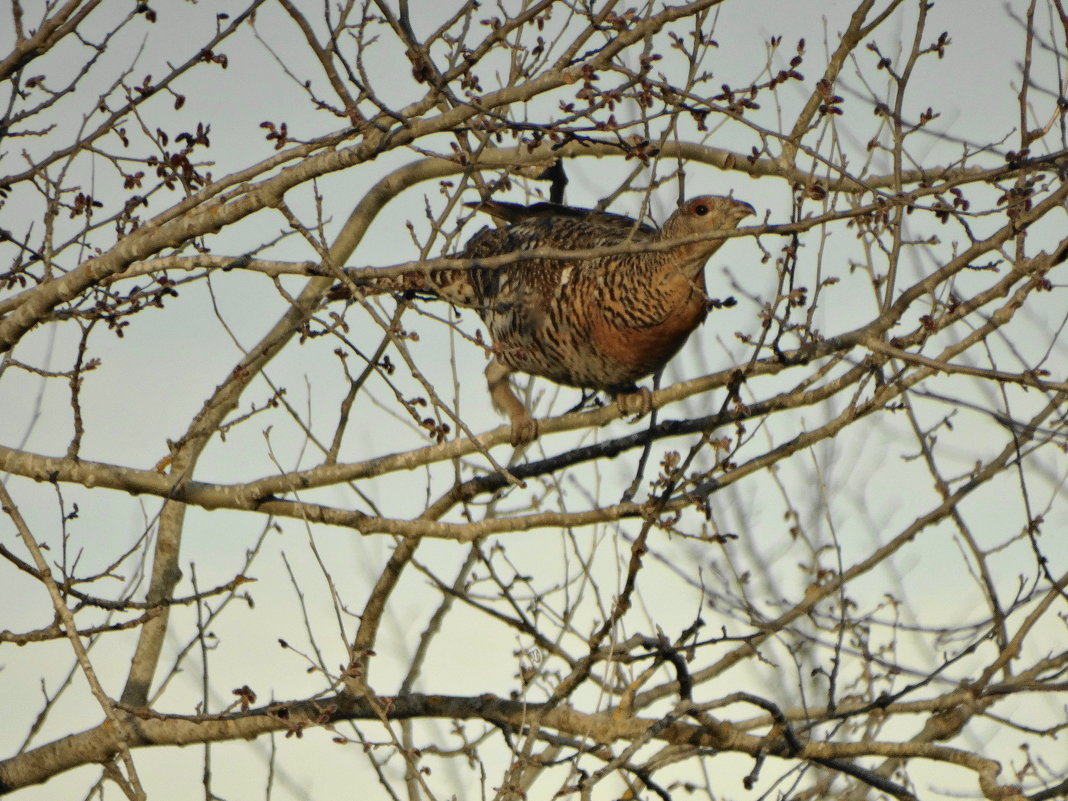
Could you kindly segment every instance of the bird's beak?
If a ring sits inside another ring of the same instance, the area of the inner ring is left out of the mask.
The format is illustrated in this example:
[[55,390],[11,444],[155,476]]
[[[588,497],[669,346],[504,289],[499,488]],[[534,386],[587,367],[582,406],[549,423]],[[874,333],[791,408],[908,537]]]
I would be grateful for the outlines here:
[[741,201],[734,201],[734,206],[730,213],[731,218],[736,222],[748,216],[755,216],[757,211],[748,203]]

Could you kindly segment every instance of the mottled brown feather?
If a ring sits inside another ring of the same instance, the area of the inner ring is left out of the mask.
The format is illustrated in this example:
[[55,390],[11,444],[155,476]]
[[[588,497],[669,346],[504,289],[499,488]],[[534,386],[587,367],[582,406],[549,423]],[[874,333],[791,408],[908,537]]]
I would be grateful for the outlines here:
[[[378,291],[415,290],[476,310],[489,329],[496,356],[486,371],[494,403],[511,416],[514,444],[534,438],[538,426],[508,386],[507,376],[514,371],[542,376],[561,384],[603,390],[616,394],[634,391],[634,382],[659,370],[682,346],[691,332],[704,320],[708,306],[703,269],[705,262],[723,243],[723,239],[710,239],[657,251],[634,251],[583,259],[531,259],[493,269],[476,265],[467,269],[409,273],[377,284]],[[544,247],[568,250],[586,250],[632,242],[636,244],[673,240],[709,231],[731,230],[754,210],[748,204],[727,197],[701,196],[683,203],[659,230],[621,215],[543,203],[525,206],[497,201],[482,202],[480,208],[506,224],[476,232],[459,256],[475,260]]]

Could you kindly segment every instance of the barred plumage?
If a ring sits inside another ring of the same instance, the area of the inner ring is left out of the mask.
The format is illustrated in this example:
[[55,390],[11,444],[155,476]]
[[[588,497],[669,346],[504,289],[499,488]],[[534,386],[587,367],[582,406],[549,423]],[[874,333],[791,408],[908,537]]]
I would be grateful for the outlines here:
[[[500,268],[473,267],[466,269],[407,273],[398,279],[382,279],[378,291],[415,290],[476,310],[489,329],[496,355],[485,370],[494,404],[510,416],[514,445],[537,437],[537,425],[507,383],[512,371],[542,376],[561,384],[607,391],[615,396],[623,411],[649,411],[649,390],[637,390],[633,382],[659,370],[681,347],[691,332],[705,319],[709,304],[702,267],[725,240],[708,239],[655,251],[637,250],[583,259],[537,259],[520,261]],[[625,216],[543,203],[527,206],[488,200],[481,209],[506,223],[500,227],[482,229],[469,241],[460,256],[475,260],[543,247],[570,250],[586,250],[632,242],[636,244],[664,242],[707,232],[733,230],[741,219],[755,212],[749,204],[728,197],[702,196],[684,202],[659,230]]]

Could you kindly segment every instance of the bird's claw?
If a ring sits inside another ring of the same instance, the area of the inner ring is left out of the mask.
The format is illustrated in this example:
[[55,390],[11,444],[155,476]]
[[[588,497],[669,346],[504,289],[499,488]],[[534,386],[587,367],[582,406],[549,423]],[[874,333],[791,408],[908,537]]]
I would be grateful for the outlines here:
[[634,416],[634,421],[644,416],[652,410],[652,392],[646,387],[641,387],[635,391],[616,394],[615,401],[621,416]]
[[538,421],[532,418],[528,415],[524,415],[519,417],[514,417],[511,421],[511,430],[510,443],[513,447],[517,447],[528,444],[537,438],[539,434],[539,428]]

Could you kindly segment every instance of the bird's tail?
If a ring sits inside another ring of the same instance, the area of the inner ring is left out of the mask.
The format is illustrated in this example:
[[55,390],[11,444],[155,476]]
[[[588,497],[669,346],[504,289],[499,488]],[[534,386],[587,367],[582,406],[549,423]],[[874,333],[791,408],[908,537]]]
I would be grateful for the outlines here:
[[469,270],[461,269],[448,269],[432,271],[410,270],[398,274],[357,278],[334,285],[327,293],[328,300],[338,300],[389,294],[428,299],[438,299],[462,306],[472,306],[476,303]]
[[350,299],[356,297],[366,297],[384,294],[424,294],[436,296],[426,274],[415,270],[403,273],[391,275],[353,278],[336,284],[327,292],[328,300]]

